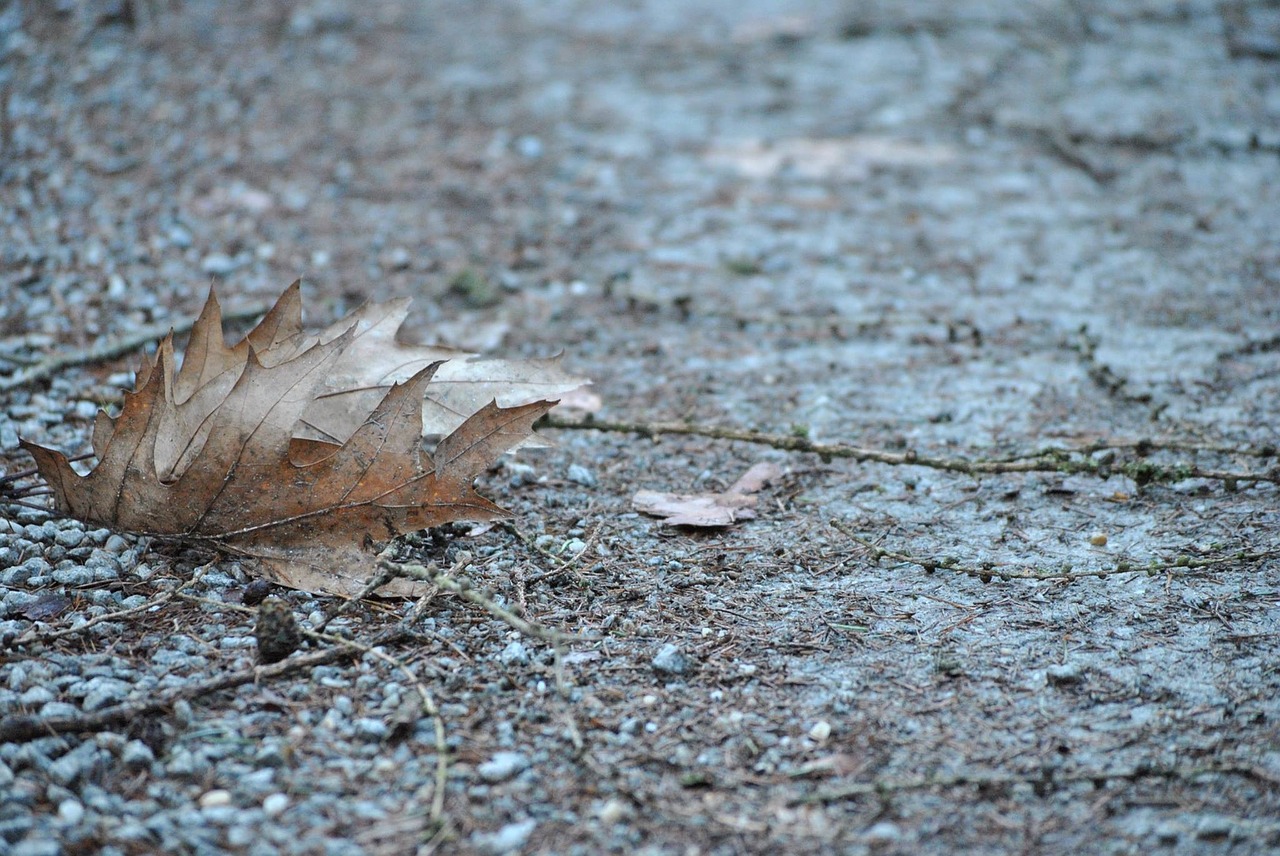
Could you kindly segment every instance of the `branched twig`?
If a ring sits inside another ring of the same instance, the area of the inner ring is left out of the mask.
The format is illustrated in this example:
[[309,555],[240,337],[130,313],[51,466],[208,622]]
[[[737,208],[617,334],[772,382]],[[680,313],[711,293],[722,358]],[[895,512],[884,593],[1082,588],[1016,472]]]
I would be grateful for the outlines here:
[[312,630],[316,633],[323,633],[331,621],[347,613],[358,603],[373,595],[377,590],[391,581],[395,577],[392,572],[384,568],[377,573],[357,596],[341,600],[337,607],[327,610],[321,622]]
[[594,636],[568,634],[530,622],[498,604],[494,600],[472,586],[467,578],[456,578],[449,573],[414,563],[403,563],[382,559],[378,567],[392,571],[396,575],[432,584],[437,588],[450,593],[479,606],[520,633],[556,646],[595,640]]
[[1238,763],[1227,763],[1188,767],[1143,765],[1116,769],[1083,771],[1061,774],[1048,770],[1038,775],[1009,773],[986,772],[945,776],[927,776],[853,783],[817,791],[793,800],[793,804],[829,803],[862,796],[881,795],[948,787],[974,786],[987,788],[1023,784],[1044,788],[1081,781],[1119,780],[1136,781],[1146,778],[1189,780],[1208,774],[1243,776],[1274,789],[1280,786],[1280,780],[1261,768]]
[[601,528],[600,523],[589,533],[582,549],[567,557],[554,552],[538,545],[536,539],[521,530],[514,523],[508,522],[503,525],[522,542],[526,548],[557,564],[555,567],[530,577],[526,582],[536,582],[558,576],[564,573],[571,573],[581,581],[582,576],[572,568],[583,561],[589,550],[598,538]]
[[[161,339],[171,331],[177,334],[188,332],[195,323],[196,319],[173,323],[169,322],[145,326],[128,336],[117,340],[105,342],[83,350],[60,354],[46,358],[33,367],[16,372],[13,376],[0,381],[0,392],[7,392],[48,378],[70,367],[111,360]],[[269,307],[261,305],[224,313],[224,320],[237,320],[256,317],[265,313]]]
[[[1053,472],[1066,475],[1087,474],[1104,478],[1121,474],[1141,485],[1152,483],[1173,483],[1196,478],[1219,480],[1233,486],[1249,482],[1268,482],[1280,484],[1280,466],[1267,471],[1231,471],[1206,469],[1194,464],[1163,466],[1144,460],[1120,462],[1086,456],[1103,450],[1131,448],[1138,453],[1165,448],[1158,443],[1142,441],[1132,444],[1096,445],[1075,449],[1053,449],[1027,456],[1000,460],[938,457],[921,454],[913,450],[894,452],[842,443],[818,443],[802,435],[773,434],[749,430],[671,422],[640,423],[593,420],[569,420],[547,417],[541,425],[552,428],[632,433],[647,436],[667,434],[689,435],[766,445],[785,451],[814,453],[824,459],[843,458],[893,465],[916,466],[971,475]],[[1277,453],[1273,446],[1247,453],[1266,458]],[[1187,444],[1171,444],[1168,448],[1193,449]]]
[[1249,563],[1280,556],[1280,550],[1240,551],[1231,554],[1199,558],[1183,555],[1171,561],[1153,560],[1145,565],[1136,565],[1124,560],[1118,561],[1114,567],[1089,570],[1075,570],[1069,567],[1059,571],[1020,571],[1004,569],[988,562],[978,566],[965,565],[953,557],[922,557],[887,549],[856,533],[841,521],[832,519],[831,525],[847,537],[866,548],[875,560],[887,558],[915,565],[930,573],[940,569],[978,578],[987,583],[995,578],[1003,580],[1022,579],[1042,581],[1069,581],[1078,579],[1103,577],[1127,573],[1145,573],[1151,575],[1171,573],[1186,574],[1228,563]]

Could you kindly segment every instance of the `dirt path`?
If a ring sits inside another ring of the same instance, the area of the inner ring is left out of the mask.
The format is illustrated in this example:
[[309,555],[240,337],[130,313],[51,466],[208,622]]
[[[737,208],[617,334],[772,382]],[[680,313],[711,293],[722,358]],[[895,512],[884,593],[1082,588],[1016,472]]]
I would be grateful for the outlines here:
[[[407,334],[512,354],[565,353],[604,398],[601,421],[684,421],[968,462],[1099,444],[1057,472],[982,475],[820,456],[707,437],[550,430],[559,447],[492,474],[485,486],[543,553],[503,529],[455,543],[482,558],[478,581],[543,625],[602,636],[562,657],[465,606],[442,599],[429,640],[396,653],[417,664],[440,705],[452,750],[443,852],[1263,852],[1280,845],[1280,575],[1275,445],[1280,379],[1280,17],[1265,3],[875,3],[727,2],[541,3],[189,3],[14,4],[5,15],[2,333],[9,356],[78,348],[142,325],[193,316],[212,276],[232,306],[269,299],[300,274],[318,322],[370,298],[417,297]],[[104,734],[65,738],[61,747],[0,755],[16,777],[11,844],[36,854],[41,837],[138,853],[174,841],[192,851],[409,852],[431,838],[432,729],[374,735],[396,710],[395,674],[371,661],[204,698],[155,724],[151,762],[132,765]],[[115,640],[62,643],[50,669],[121,662],[145,671],[156,647],[190,649],[166,669],[188,678],[244,666],[251,616],[172,604]],[[65,372],[53,386],[8,393],[4,455],[17,466],[16,433],[80,448],[122,362]],[[721,490],[759,459],[787,469],[752,521],[711,533],[674,532],[630,510],[636,490]],[[126,553],[116,590],[154,597],[156,580],[190,576],[188,558]],[[51,768],[86,745],[105,754],[87,773],[62,782]],[[39,653],[9,653],[0,667],[16,700]],[[237,602],[245,577],[232,564],[214,570],[209,597]],[[4,590],[90,599],[91,586],[32,586],[25,576]],[[25,599],[5,596],[12,633],[26,632]],[[1177,469],[1243,474],[1267,479],[1180,478]],[[114,819],[93,803],[99,791],[123,801]],[[586,546],[567,566],[544,552]],[[275,791],[291,800],[284,814],[262,804]],[[877,561],[850,532],[891,552]],[[290,594],[300,616],[324,604]]]

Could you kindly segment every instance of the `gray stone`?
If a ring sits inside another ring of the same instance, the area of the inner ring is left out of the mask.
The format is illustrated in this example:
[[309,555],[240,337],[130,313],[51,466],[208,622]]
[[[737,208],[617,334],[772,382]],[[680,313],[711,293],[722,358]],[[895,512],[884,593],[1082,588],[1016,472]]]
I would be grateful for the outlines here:
[[285,758],[280,746],[274,741],[265,741],[259,748],[254,756],[254,764],[261,767],[275,768],[284,766]]
[[504,665],[509,666],[526,665],[530,660],[528,649],[518,640],[513,640],[504,648],[500,655],[500,660]]
[[76,705],[65,702],[57,701],[52,701],[45,704],[40,710],[40,716],[44,718],[75,716],[79,714],[80,710]]
[[1064,663],[1051,666],[1046,669],[1046,679],[1051,685],[1063,686],[1081,683],[1083,677],[1079,665],[1075,663]]
[[204,774],[209,765],[207,760],[186,748],[178,748],[173,751],[165,766],[168,775],[174,775],[196,777]]
[[377,742],[385,738],[388,732],[388,726],[380,719],[369,717],[365,717],[355,720],[354,725],[356,735],[362,739],[371,742]]
[[84,743],[56,759],[50,765],[48,771],[49,777],[55,782],[64,786],[69,786],[92,773],[104,760],[106,754],[92,743]]
[[7,571],[4,578],[5,585],[17,585],[27,582],[31,577],[49,575],[53,569],[52,565],[44,557],[36,556],[28,559],[18,566]]
[[234,272],[239,266],[238,260],[224,253],[214,253],[207,254],[202,260],[201,268],[204,273],[215,276],[226,276]]
[[528,757],[518,752],[498,752],[489,760],[478,765],[477,772],[481,779],[491,784],[501,782],[511,778],[526,769],[530,764]]
[[121,762],[127,767],[133,769],[147,769],[155,762],[154,752],[143,742],[139,740],[132,740],[125,745],[121,753]]
[[69,549],[77,547],[83,542],[85,534],[82,529],[68,527],[57,531],[54,537],[54,542],[65,548]]
[[472,844],[479,849],[492,854],[505,854],[514,852],[519,850],[527,843],[537,824],[536,820],[530,818],[525,820],[511,823],[492,833],[475,832],[471,837]]
[[15,845],[9,852],[12,856],[61,856],[62,852],[61,844],[52,839],[27,838]]
[[578,464],[573,464],[569,466],[567,474],[570,481],[585,487],[595,487],[597,484],[597,478],[591,470]]
[[12,817],[0,819],[0,845],[7,846],[8,842],[18,841],[28,834],[34,825],[34,819],[29,814],[18,814]]
[[886,845],[894,843],[900,840],[902,836],[900,828],[894,823],[887,821],[882,821],[874,824],[866,831],[865,836],[868,842],[873,845]]
[[54,570],[51,575],[54,581],[64,585],[75,586],[86,585],[94,581],[94,572],[86,567],[77,565],[72,565]]
[[93,678],[88,683],[87,691],[82,702],[82,708],[86,711],[96,711],[121,701],[129,694],[130,684],[120,680],[107,678]]
[[36,708],[47,703],[55,700],[55,695],[47,687],[41,686],[30,687],[18,697],[19,704],[31,708]]
[[[17,637],[29,626],[30,622],[15,620],[0,621],[0,640]],[[16,596],[25,596],[31,603],[35,598],[25,592],[12,591],[5,595],[4,604],[7,611],[13,611],[11,601]]]
[[662,646],[650,662],[656,672],[674,675],[682,675],[688,673],[692,668],[692,661],[675,644],[669,643]]
[[262,808],[267,817],[272,818],[280,816],[289,807],[289,797],[285,794],[278,791],[267,796],[263,801]]

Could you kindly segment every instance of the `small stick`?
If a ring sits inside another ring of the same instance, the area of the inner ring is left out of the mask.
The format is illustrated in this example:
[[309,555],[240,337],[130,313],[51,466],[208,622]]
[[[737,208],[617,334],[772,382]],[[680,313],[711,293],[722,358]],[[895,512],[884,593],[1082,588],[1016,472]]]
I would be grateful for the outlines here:
[[15,648],[36,643],[42,644],[62,638],[80,634],[101,623],[123,619],[152,609],[180,596],[185,596],[183,590],[197,583],[214,563],[209,563],[198,568],[191,578],[175,589],[165,592],[153,599],[136,607],[105,614],[93,618],[78,626],[59,630],[38,632],[33,628],[22,635],[8,642],[6,647]]
[[412,683],[422,703],[423,711],[433,719],[435,744],[437,758],[435,784],[432,800],[430,816],[433,823],[438,823],[443,815],[444,800],[448,774],[448,750],[443,722],[439,710],[426,686],[422,683],[405,662],[373,646],[329,634],[304,630],[303,635],[313,639],[327,641],[355,648],[363,653],[379,659],[397,669]]
[[393,562],[382,558],[378,565],[393,571],[396,575],[430,583],[439,589],[456,595],[483,608],[492,615],[527,636],[558,646],[575,642],[592,641],[597,637],[585,635],[571,635],[532,623],[501,606],[484,594],[470,585],[469,580],[455,578],[450,575],[420,564]]
[[[822,459],[843,458],[893,465],[916,466],[971,475],[1048,472],[1065,474],[1091,474],[1104,477],[1114,474],[1130,477],[1140,484],[1155,482],[1173,483],[1194,478],[1212,479],[1230,483],[1265,481],[1280,484],[1280,466],[1267,471],[1221,471],[1201,468],[1195,464],[1161,467],[1143,461],[1119,462],[1069,457],[1085,450],[1055,450],[1009,460],[992,460],[937,457],[920,454],[913,450],[893,452],[845,443],[817,443],[805,436],[773,434],[749,430],[669,422],[640,423],[603,421],[592,419],[576,421],[546,416],[540,425],[552,428],[630,433],[646,436],[669,434],[697,436],[765,445],[785,451],[818,454]],[[1155,442],[1135,444],[1137,449],[1157,450],[1164,448]],[[1275,455],[1274,448],[1253,453],[1260,457]],[[1089,452],[1105,450],[1110,446],[1089,446]],[[1187,448],[1172,444],[1169,448]]]
[[[148,325],[123,338],[105,342],[87,349],[50,356],[33,367],[18,372],[6,379],[0,380],[0,393],[23,387],[48,378],[70,367],[112,360],[162,338],[171,331],[176,334],[186,333],[194,326],[196,319]],[[265,313],[269,307],[259,305],[225,313],[224,320],[239,320],[256,317]]]
[[[295,656],[274,664],[247,668],[212,677],[148,699],[120,704],[90,713],[45,717],[26,715],[15,715],[0,719],[0,742],[24,742],[47,736],[69,733],[98,732],[124,725],[135,719],[170,711],[178,701],[188,701],[226,689],[285,676],[317,666],[353,657],[363,652],[346,640],[342,640],[342,646]],[[409,635],[402,627],[395,627],[374,638],[371,645],[391,644]]]

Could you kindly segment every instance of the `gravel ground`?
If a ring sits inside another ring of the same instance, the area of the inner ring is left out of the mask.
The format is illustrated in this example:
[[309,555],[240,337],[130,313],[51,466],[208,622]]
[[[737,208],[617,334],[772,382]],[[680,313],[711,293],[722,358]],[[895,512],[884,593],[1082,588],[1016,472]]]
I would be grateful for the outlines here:
[[[599,420],[689,422],[883,451],[859,461],[716,437],[547,429],[558,446],[510,459],[481,478],[482,491],[515,512],[512,526],[407,541],[406,552],[445,564],[467,551],[472,581],[541,626],[599,637],[561,651],[446,593],[425,603],[408,636],[367,653],[200,692],[215,677],[254,673],[256,588],[238,563],[8,507],[0,534],[0,853],[926,853],[930,852],[1263,853],[1280,848],[1280,551],[1275,444],[1280,395],[1280,14],[1267,2],[631,2],[217,2],[201,0],[10,2],[0,7],[0,467],[27,468],[17,437],[82,453],[98,406],[118,404],[137,356],[88,360],[27,383],[21,374],[41,361],[193,318],[212,279],[231,310],[258,307],[300,275],[311,320],[326,323],[368,298],[416,297],[404,336],[532,357],[562,350],[605,400]],[[676,532],[631,510],[636,490],[722,490],[761,459],[786,469],[753,520],[719,532]],[[972,474],[890,461],[892,455],[973,460],[1092,445],[1092,471]],[[399,625],[414,604],[363,603],[328,629],[366,642]],[[320,623],[330,599],[275,591],[304,627]],[[44,737],[12,730],[22,720],[81,717],[82,727]],[[435,817],[439,722],[449,752],[442,815]],[[418,685],[433,697],[440,717],[420,716]]]

